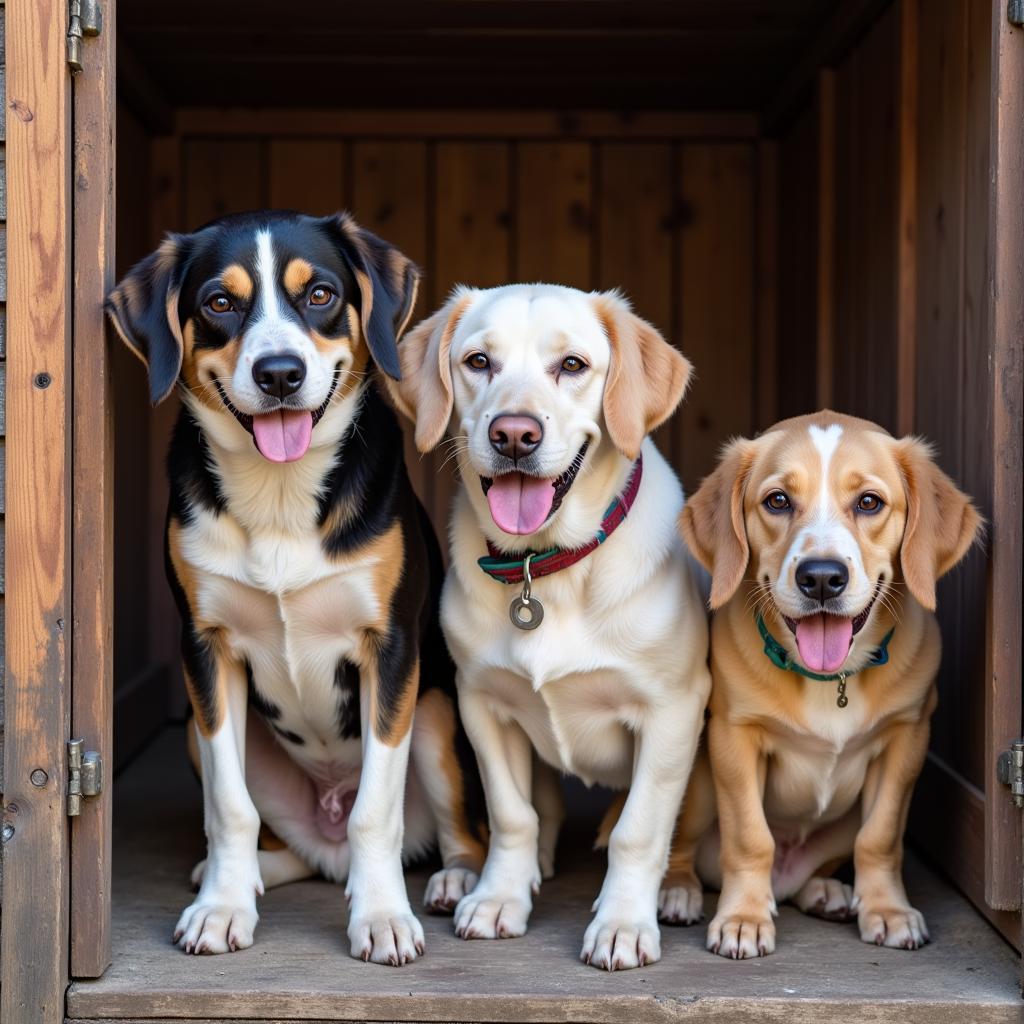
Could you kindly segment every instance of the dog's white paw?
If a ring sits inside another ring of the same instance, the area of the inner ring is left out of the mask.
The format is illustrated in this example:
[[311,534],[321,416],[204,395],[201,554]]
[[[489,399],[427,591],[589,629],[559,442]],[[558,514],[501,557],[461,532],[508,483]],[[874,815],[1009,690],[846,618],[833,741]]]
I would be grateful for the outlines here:
[[703,894],[699,881],[694,877],[692,881],[664,888],[659,892],[658,907],[658,917],[661,922],[674,925],[691,925],[701,920],[703,916]]
[[912,950],[919,949],[930,941],[929,933],[922,914],[908,905],[884,907],[860,905],[858,916],[858,924],[862,941],[892,948]]
[[482,892],[478,888],[461,900],[455,910],[455,935],[465,939],[494,939],[518,937],[525,934],[532,906],[529,901],[512,894],[504,896],[494,892]]
[[476,887],[480,876],[468,868],[454,867],[440,870],[433,874],[427,883],[423,901],[425,906],[429,911],[437,913],[451,913],[459,902]]
[[425,945],[423,927],[407,908],[393,912],[385,912],[352,916],[348,926],[348,936],[351,944],[350,951],[353,958],[384,965],[399,966],[412,962],[424,953]]
[[661,958],[660,935],[656,921],[619,914],[603,914],[599,911],[586,930],[580,957],[583,962],[600,969],[611,971],[635,968],[657,962]]
[[850,921],[854,915],[853,902],[854,896],[852,887],[833,878],[811,877],[793,898],[793,903],[803,912],[809,915],[840,922]]
[[187,954],[217,954],[236,951],[250,947],[253,943],[253,935],[258,918],[254,896],[251,900],[237,899],[225,901],[205,898],[201,895],[181,915],[174,931],[172,941]]

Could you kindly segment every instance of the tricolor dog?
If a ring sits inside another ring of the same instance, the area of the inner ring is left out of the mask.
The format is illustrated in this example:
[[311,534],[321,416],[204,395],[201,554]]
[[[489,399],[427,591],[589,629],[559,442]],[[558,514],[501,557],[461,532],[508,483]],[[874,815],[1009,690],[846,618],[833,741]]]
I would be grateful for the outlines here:
[[[925,919],[908,901],[901,874],[903,835],[912,789],[926,756],[942,644],[935,615],[937,580],[961,559],[978,534],[981,519],[969,500],[935,464],[929,447],[914,437],[896,439],[872,423],[827,411],[779,423],[756,440],[734,440],[682,513],[682,531],[691,549],[713,574],[712,687],[708,733],[710,765],[702,755],[691,781],[672,858],[675,870],[722,890],[706,939],[711,952],[738,959],[774,951],[776,904],[788,898],[806,913],[837,920],[856,918],[863,941],[914,950],[929,940]],[[830,876],[852,855],[856,875],[852,888]]]
[[673,827],[700,733],[709,687],[706,616],[676,523],[684,502],[680,483],[647,435],[670,416],[683,396],[690,370],[687,361],[615,293],[591,294],[553,285],[514,285],[490,290],[457,289],[442,309],[409,333],[399,347],[402,379],[389,385],[400,407],[415,421],[417,447],[428,452],[449,432],[461,480],[450,529],[451,563],[442,598],[442,626],[457,665],[460,711],[479,762],[488,807],[491,843],[479,884],[455,908],[455,932],[466,939],[522,936],[544,871],[538,855],[551,843],[552,817],[531,805],[535,760],[584,780],[630,791],[610,839],[607,874],[581,948],[584,961],[609,970],[640,966],[660,959],[659,892],[666,908],[677,902],[665,873]]
[[[470,748],[456,716],[453,668],[436,618],[442,565],[435,537],[407,479],[397,418],[378,392],[372,370],[398,373],[397,343],[413,308],[419,274],[408,259],[343,215],[318,219],[282,211],[225,217],[190,235],[172,235],[110,294],[107,308],[121,336],[147,365],[154,404],[179,387],[184,401],[169,452],[170,500],[166,536],[168,575],[182,619],[182,654],[201,764],[208,857],[197,868],[198,896],[180,917],[173,938],[185,952],[220,953],[252,945],[257,896],[267,887],[319,873],[347,884],[352,956],[399,965],[423,953],[423,932],[408,903],[401,861],[438,840],[445,868],[428,885],[427,904],[452,904],[474,880],[483,860],[482,797]],[[282,849],[257,851],[261,821],[286,845]]]

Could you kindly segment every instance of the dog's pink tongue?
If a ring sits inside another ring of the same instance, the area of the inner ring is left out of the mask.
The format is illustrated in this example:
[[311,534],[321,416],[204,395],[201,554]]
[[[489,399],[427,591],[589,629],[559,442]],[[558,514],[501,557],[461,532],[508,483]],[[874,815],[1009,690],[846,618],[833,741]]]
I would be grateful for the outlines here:
[[550,514],[555,494],[553,483],[550,479],[542,479],[518,473],[511,473],[494,479],[486,494],[493,521],[500,529],[509,534],[525,535],[534,533],[542,526]]
[[848,655],[853,635],[853,619],[821,613],[797,621],[796,638],[799,651],[804,666],[814,672],[831,673],[838,671]]
[[312,415],[309,411],[281,410],[253,417],[253,432],[257,448],[264,457],[270,461],[280,463],[296,461],[303,457],[310,445],[312,428]]

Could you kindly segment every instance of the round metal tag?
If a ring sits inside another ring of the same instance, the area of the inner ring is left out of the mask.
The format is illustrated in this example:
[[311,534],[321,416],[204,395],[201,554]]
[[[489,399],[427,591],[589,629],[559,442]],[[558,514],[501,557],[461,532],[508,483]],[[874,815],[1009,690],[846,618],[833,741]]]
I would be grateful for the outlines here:
[[511,621],[519,629],[529,631],[537,628],[543,620],[544,614],[543,606],[538,599],[531,597],[526,598],[519,596],[514,599],[510,606],[509,611]]

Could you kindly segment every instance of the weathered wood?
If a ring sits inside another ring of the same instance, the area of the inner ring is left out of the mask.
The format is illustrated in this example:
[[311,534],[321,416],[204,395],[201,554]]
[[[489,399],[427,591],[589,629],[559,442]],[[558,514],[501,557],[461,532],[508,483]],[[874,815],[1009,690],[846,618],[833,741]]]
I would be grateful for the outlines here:
[[[73,450],[72,731],[89,749],[99,751],[106,766],[113,766],[113,665],[114,479],[113,398],[103,299],[114,282],[115,204],[115,78],[116,0],[105,0],[103,33],[89,44],[85,70],[76,77],[74,91],[74,135]],[[71,833],[70,969],[73,976],[95,977],[103,973],[110,961],[111,789],[108,785],[98,798],[84,801]]]
[[269,145],[269,207],[294,210],[315,215],[326,215],[343,209],[346,205],[344,160],[345,152],[343,142],[330,140],[273,139]]
[[596,110],[565,111],[449,110],[268,109],[234,108],[225,109],[189,108],[178,110],[176,124],[178,133],[191,136],[354,136],[380,139],[397,137],[439,140],[617,138],[639,139],[688,138],[711,140],[757,137],[757,116],[743,112],[641,111],[615,113]]
[[184,148],[184,169],[185,229],[191,231],[214,219],[232,213],[256,209],[264,205],[265,199],[261,185],[262,154],[260,144],[253,141],[195,139],[187,141]]
[[586,143],[524,142],[515,148],[516,223],[512,277],[521,281],[540,281],[587,289],[592,286],[591,249],[592,205],[591,146]]
[[[355,1020],[398,1021],[678,1022],[814,1024],[821,1021],[929,1024],[1020,1024],[1021,1006],[1015,980],[1018,958],[962,899],[911,855],[907,867],[908,894],[927,917],[934,942],[915,954],[860,943],[855,927],[808,918],[789,906],[781,907],[777,953],[763,960],[736,964],[704,950],[705,926],[662,929],[663,961],[647,968],[608,975],[578,962],[579,947],[601,879],[604,856],[588,851],[593,832],[578,819],[568,827],[555,878],[543,885],[525,938],[469,942],[453,937],[451,917],[423,916],[427,948],[425,958],[399,970],[368,966],[348,957],[342,888],[314,880],[272,890],[260,901],[260,921],[253,949],[219,957],[187,957],[170,946],[169,933],[189,894],[188,873],[204,849],[199,789],[187,766],[182,729],[170,731],[117,782],[116,802],[118,871],[115,880],[115,959],[103,980],[72,983],[67,999],[71,1019]],[[408,874],[412,906],[418,906],[428,872],[420,868]],[[709,893],[704,910],[712,912],[715,897]]]
[[756,345],[755,356],[756,378],[754,427],[763,431],[778,419],[778,341],[779,290],[778,267],[780,219],[779,145],[776,141],[764,140],[758,144],[756,155],[757,176],[756,267],[755,277],[756,297]]
[[[4,883],[6,894],[0,950],[0,1019],[55,1024],[63,1020],[68,948],[68,831],[65,810],[66,755],[70,700],[69,427],[67,416],[70,389],[71,91],[65,52],[67,5],[61,0],[40,0],[6,9],[8,71],[7,122],[9,300],[14,313],[9,324],[7,400],[11,413],[8,440],[8,510],[5,525],[10,570],[6,624],[6,656],[4,776]],[[36,386],[41,372],[49,375],[46,387]]]
[[1023,536],[1020,510],[1024,507],[1024,442],[1022,436],[1024,377],[1024,291],[1020,273],[1024,262],[1024,208],[1021,203],[1021,183],[1024,179],[1024,32],[1008,23],[1001,3],[991,4],[991,141],[989,174],[987,326],[991,341],[991,412],[992,518],[990,526],[991,563],[989,576],[985,716],[985,749],[988,757],[984,777],[987,848],[986,897],[994,907],[1022,907],[1022,817],[995,778],[994,754],[1020,735],[1022,725],[1021,616]]
[[833,361],[835,326],[835,261],[836,239],[835,234],[836,206],[835,183],[836,166],[836,73],[830,69],[821,69],[817,82],[818,158],[817,274],[816,407],[821,408],[831,407],[833,399]]
[[680,189],[683,212],[681,229],[678,292],[680,305],[676,342],[696,367],[692,393],[677,416],[677,428],[685,439],[675,463],[688,493],[696,489],[702,477],[711,471],[721,441],[733,435],[748,435],[752,427],[755,310],[753,281],[754,251],[753,219],[754,203],[753,148],[745,144],[685,145],[681,149]]
[[919,0],[900,0],[899,6],[898,157],[897,286],[897,429],[901,437],[913,432],[915,420],[917,322],[917,189],[918,179],[917,148],[918,122],[918,25]]

